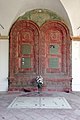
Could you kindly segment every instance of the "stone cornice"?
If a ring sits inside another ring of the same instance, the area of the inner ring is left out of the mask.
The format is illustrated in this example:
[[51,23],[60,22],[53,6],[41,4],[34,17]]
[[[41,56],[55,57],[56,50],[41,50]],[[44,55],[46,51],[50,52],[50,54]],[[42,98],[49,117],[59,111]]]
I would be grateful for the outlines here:
[[4,39],[8,40],[9,38],[9,36],[7,35],[1,35],[0,33],[0,40],[6,40]]
[[71,36],[72,41],[80,41],[80,36]]

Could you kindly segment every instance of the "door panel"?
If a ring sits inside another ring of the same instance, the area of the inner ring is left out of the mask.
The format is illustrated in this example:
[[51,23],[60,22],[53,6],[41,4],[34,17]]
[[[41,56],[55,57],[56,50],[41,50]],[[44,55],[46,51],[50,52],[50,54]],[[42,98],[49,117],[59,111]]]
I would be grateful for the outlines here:
[[20,62],[19,71],[24,71],[25,73],[30,72],[36,72],[35,65],[36,67],[36,63],[37,61],[35,59],[37,50],[36,52],[35,42],[35,38],[34,40],[35,36],[33,35],[34,33],[34,31],[32,31],[33,29],[30,30],[30,28],[25,28],[27,29],[23,29],[19,34],[19,45],[18,43],[19,49],[19,56]]
[[[47,24],[47,23],[42,26],[41,29],[41,35],[43,40],[45,41],[44,44],[45,50],[44,48],[45,55],[44,60],[45,58],[45,62],[41,60],[42,63],[43,64],[45,64],[46,62],[46,65],[44,65],[45,66],[43,69],[43,65],[42,65],[42,68],[41,68],[43,72],[43,74],[52,73],[57,73],[55,72],[60,73],[62,68],[61,69],[62,63],[62,55],[61,51],[62,43],[62,34],[58,28],[55,28],[53,21],[52,24],[50,23]],[[42,51],[42,55],[43,57],[43,53]],[[43,48],[43,45],[42,46]]]
[[22,44],[21,49],[21,51],[22,55],[31,54],[31,45],[26,43],[27,44]]
[[[21,67],[20,68],[24,70],[26,69],[30,70],[28,69],[32,69],[33,64],[33,60],[31,56],[31,45],[29,44],[22,44],[21,47]],[[33,53],[32,52],[32,54],[33,54]],[[32,60],[32,61],[31,62],[31,60]]]

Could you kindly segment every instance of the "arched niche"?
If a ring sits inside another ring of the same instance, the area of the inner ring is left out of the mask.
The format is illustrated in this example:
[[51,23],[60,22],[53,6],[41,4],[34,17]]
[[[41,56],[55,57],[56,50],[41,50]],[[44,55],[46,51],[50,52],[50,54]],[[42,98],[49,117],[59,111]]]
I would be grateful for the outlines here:
[[21,90],[26,89],[32,91],[33,89],[33,91],[37,90],[37,87],[35,83],[35,79],[37,75],[42,75],[42,76],[44,79],[43,90],[48,91],[71,91],[71,80],[72,82],[71,73],[71,43],[69,30],[63,19],[62,19],[54,13],[47,10],[43,10],[39,9],[40,10],[34,10],[29,12],[18,18],[18,19],[13,25],[10,31],[10,55],[9,74],[9,90]]

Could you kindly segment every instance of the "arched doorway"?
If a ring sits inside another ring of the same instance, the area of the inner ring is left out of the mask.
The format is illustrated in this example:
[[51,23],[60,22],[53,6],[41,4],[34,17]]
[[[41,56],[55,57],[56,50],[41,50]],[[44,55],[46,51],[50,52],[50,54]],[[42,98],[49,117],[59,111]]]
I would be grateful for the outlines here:
[[48,91],[67,91],[67,92],[71,91],[71,80],[72,82],[71,73],[71,43],[69,31],[68,27],[61,21],[59,20],[49,20],[45,21],[45,19],[43,24],[40,17],[38,17],[38,19],[40,18],[38,25],[33,21],[31,20],[17,20],[13,26],[12,27],[10,33],[10,62],[9,81],[9,90],[23,90],[23,88],[33,91],[37,90],[37,88],[34,81],[37,75],[41,75],[44,79],[43,90]]

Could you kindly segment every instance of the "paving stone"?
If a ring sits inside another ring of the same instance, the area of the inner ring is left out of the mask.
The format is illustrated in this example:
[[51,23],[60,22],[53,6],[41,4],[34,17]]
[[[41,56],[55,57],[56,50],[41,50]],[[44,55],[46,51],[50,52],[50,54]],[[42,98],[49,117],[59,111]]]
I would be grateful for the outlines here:
[[23,109],[9,109],[7,108],[9,105],[16,97],[21,95],[21,93],[16,94],[12,93],[8,94],[9,93],[4,94],[0,94],[0,120],[80,120],[80,92],[77,92],[77,94],[74,92],[70,93],[56,92],[58,93],[54,92],[49,94],[45,94],[49,96],[57,97],[65,97],[68,101],[72,108],[72,109],[47,109],[48,108],[44,109],[25,109],[27,108]]

